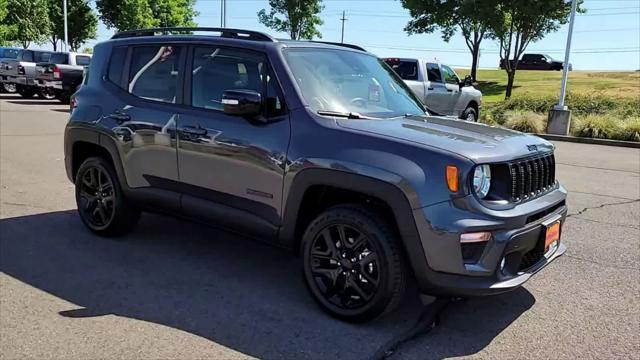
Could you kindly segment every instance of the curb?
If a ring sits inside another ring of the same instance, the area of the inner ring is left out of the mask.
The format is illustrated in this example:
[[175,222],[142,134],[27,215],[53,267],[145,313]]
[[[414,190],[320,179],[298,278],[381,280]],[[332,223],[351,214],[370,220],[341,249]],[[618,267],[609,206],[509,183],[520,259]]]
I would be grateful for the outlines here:
[[614,140],[606,139],[586,138],[569,136],[548,134],[532,134],[534,135],[543,138],[547,140],[557,141],[561,141],[577,143],[591,144],[612,146],[632,148],[640,148],[640,142],[626,141]]

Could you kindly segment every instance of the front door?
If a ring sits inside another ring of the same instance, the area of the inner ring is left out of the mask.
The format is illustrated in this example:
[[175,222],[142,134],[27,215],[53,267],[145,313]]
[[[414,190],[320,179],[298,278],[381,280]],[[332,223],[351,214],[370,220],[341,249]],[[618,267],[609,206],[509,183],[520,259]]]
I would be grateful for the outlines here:
[[455,71],[446,65],[441,66],[446,89],[447,91],[447,99],[446,103],[447,111],[447,115],[459,116],[462,110],[460,109],[459,100],[461,95],[460,88],[460,80]]
[[[178,121],[178,166],[181,185],[183,189],[183,210],[188,214],[200,217],[204,215],[231,227],[241,227],[247,231],[259,234],[275,232],[280,223],[282,189],[290,127],[282,95],[264,54],[247,50],[212,46],[193,46],[187,59],[187,76],[185,88],[185,102],[191,108],[182,112]],[[225,90],[240,90],[258,91],[263,97],[263,112],[260,119],[252,119],[225,114],[223,110],[222,97]]]
[[428,80],[427,85],[425,101],[427,108],[441,115],[449,115],[448,103],[449,101],[449,93],[442,77],[439,64],[435,63],[427,63],[426,67]]

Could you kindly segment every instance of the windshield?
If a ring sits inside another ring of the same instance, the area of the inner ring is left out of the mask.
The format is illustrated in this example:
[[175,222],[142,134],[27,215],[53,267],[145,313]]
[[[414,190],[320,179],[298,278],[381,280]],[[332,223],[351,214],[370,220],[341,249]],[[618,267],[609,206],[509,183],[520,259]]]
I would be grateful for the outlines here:
[[401,79],[382,61],[371,55],[344,50],[310,48],[306,49],[287,49],[284,54],[303,96],[311,108],[315,111],[343,113],[357,113],[368,117],[383,118],[395,117],[410,114],[425,114],[425,109]]

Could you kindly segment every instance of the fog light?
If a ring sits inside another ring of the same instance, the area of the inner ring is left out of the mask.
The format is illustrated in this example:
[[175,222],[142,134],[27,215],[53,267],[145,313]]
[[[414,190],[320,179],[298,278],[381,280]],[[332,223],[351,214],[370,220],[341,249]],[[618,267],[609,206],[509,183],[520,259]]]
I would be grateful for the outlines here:
[[460,242],[463,243],[472,243],[485,242],[490,240],[491,238],[491,233],[489,232],[477,232],[475,233],[465,233],[460,235]]

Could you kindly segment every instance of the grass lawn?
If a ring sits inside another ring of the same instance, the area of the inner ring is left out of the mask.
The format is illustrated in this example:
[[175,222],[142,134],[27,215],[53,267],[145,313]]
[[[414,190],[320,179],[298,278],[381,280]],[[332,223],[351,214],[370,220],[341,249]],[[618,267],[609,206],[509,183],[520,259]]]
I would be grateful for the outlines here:
[[[568,82],[568,91],[575,93],[595,93],[616,98],[636,98],[640,102],[640,72],[604,72],[570,71]],[[562,71],[528,71],[520,70],[516,72],[513,95],[528,93],[542,96],[551,95],[559,96],[559,93]],[[506,71],[502,70],[478,70],[478,80],[477,87],[483,92],[483,100],[486,104],[503,100],[507,81]],[[468,69],[456,69],[457,73],[462,77],[470,73]]]

